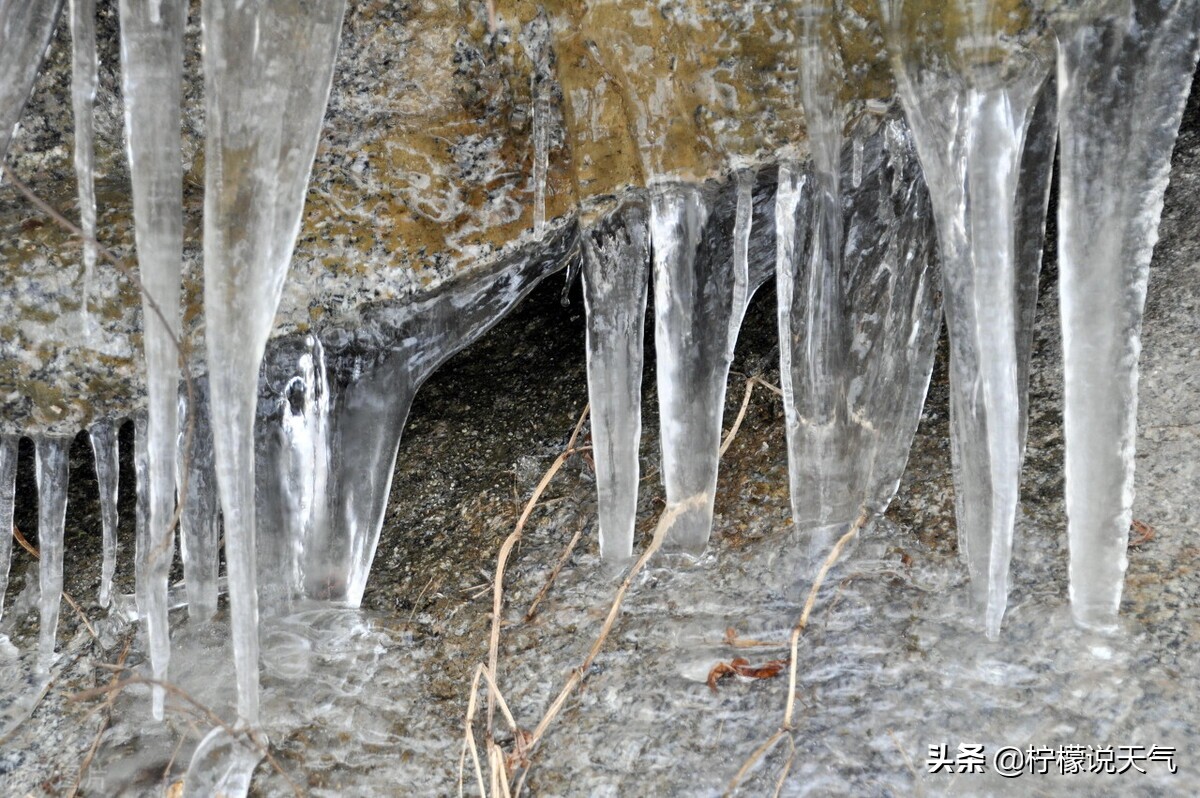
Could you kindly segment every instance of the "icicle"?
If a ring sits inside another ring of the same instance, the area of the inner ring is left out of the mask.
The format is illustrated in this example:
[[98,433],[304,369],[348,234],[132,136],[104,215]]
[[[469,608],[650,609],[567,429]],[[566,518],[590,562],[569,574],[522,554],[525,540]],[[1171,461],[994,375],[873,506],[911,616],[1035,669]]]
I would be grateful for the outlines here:
[[1048,75],[1049,61],[1041,42],[1003,34],[988,27],[988,0],[963,1],[958,9],[968,20],[968,29],[959,39],[947,40],[944,33],[925,35],[906,29],[923,21],[901,16],[900,0],[882,0],[896,77],[930,189],[938,228],[951,348],[951,395],[952,441],[960,547],[965,553],[978,599],[984,604],[987,635],[997,637],[1007,601],[1008,575],[1023,449],[1021,411],[1024,404],[1019,376],[1029,355],[1019,332],[1019,320],[1026,312],[1016,304],[1037,294],[1019,283],[1030,270],[1017,264],[1017,198],[1025,136],[1039,92]]
[[207,121],[204,256],[206,337],[216,472],[223,511],[240,719],[254,726],[258,721],[258,616],[254,498],[254,426],[258,373],[292,254],[328,94],[345,0],[328,0],[307,6],[241,3],[236,0],[207,0],[202,7],[204,65]]
[[99,603],[102,608],[109,608],[113,577],[115,572],[117,549],[119,455],[119,443],[116,424],[106,421],[95,424],[88,432],[93,452],[98,485],[102,524],[102,554],[101,581],[99,591]]
[[593,447],[597,476],[600,552],[605,559],[620,561],[632,555],[639,479],[639,443],[641,435],[641,406],[644,332],[649,272],[649,250],[644,206],[631,203],[583,234],[583,288],[587,325],[587,361]]
[[863,150],[864,145],[862,139],[857,138],[852,141],[852,162],[851,181],[852,187],[858,188],[862,182],[863,170],[863,161],[864,157]]
[[1059,255],[1065,375],[1066,496],[1070,553],[1070,590],[1074,617],[1082,626],[1114,628],[1121,597],[1132,511],[1140,331],[1150,263],[1169,174],[1170,160],[1197,59],[1200,4],[1192,0],[1169,2],[1134,2],[1130,16],[1113,16],[1104,11],[1112,4],[1084,2],[1057,23],[1061,46],[1058,66],[1061,137],[1061,177],[1059,207]]
[[733,310],[728,331],[728,356],[731,362],[742,323],[754,291],[759,286],[753,284],[750,269],[750,242],[753,229],[753,191],[757,173],[756,169],[744,169],[736,173],[736,205],[733,235]]
[[734,309],[734,281],[731,252],[704,240],[709,204],[702,187],[683,184],[660,185],[651,191],[651,234],[654,268],[657,368],[663,471],[668,511],[677,513],[664,545],[694,554],[704,550],[711,530],[725,392],[730,362],[728,340]]
[[[789,453],[789,483],[795,528],[808,535],[811,554],[822,557],[840,526],[854,521],[863,501],[848,454],[854,451],[853,431],[846,418],[845,383],[848,342],[847,310],[843,296],[841,158],[845,114],[838,94],[843,76],[840,56],[829,29],[830,8],[811,4],[802,15],[801,45],[802,63],[801,90],[813,163],[812,229],[804,252],[781,244],[776,259],[782,382]],[[794,220],[777,220],[777,234],[793,235]],[[785,207],[793,203],[785,188]]]
[[[139,588],[139,607],[146,621],[154,678],[166,679],[170,655],[167,608],[167,582],[174,551],[174,534],[170,526],[174,511],[179,369],[180,303],[182,256],[182,178],[181,143],[182,43],[187,10],[186,0],[122,0],[120,7],[122,80],[133,192],[135,229],[140,277],[144,291],[142,299],[148,395],[147,441],[148,455],[148,515],[138,549],[144,583]],[[162,720],[163,692],[154,690],[154,718]]]
[[63,544],[67,497],[70,438],[45,436],[36,438],[36,475],[38,491],[38,517],[40,636],[38,667],[44,672],[48,670],[55,657],[55,645],[63,583]]
[[12,533],[15,496],[15,480],[17,468],[19,438],[15,436],[0,436],[0,619],[3,619],[4,600],[8,585],[11,562]]
[[[147,414],[139,414],[134,421],[135,440],[134,457],[136,484],[135,594],[139,620],[143,621],[150,652],[151,667],[155,680],[166,680],[170,654],[170,645],[168,615],[169,605],[167,578],[172,557],[174,536],[164,536],[164,530],[154,525],[154,455]],[[163,720],[165,691],[159,684],[151,689],[153,718]]]
[[549,98],[545,96],[548,91],[549,79],[538,71],[531,78],[531,89],[533,97],[533,142],[534,154],[532,176],[534,191],[534,234],[539,240],[543,237],[546,225],[546,193],[548,176],[549,154],[550,105]]
[[[218,571],[220,528],[216,479],[214,471],[212,435],[209,419],[206,382],[198,380],[194,384],[195,406],[189,408],[186,391],[180,396],[177,477],[182,506],[180,516],[180,544],[187,595],[188,616],[195,622],[208,622],[216,613],[218,597]],[[189,419],[192,425],[191,446],[186,445]]]
[[5,159],[8,147],[36,77],[63,5],[63,0],[0,0],[0,163]]
[[96,50],[96,25],[95,0],[70,0],[70,28],[72,40],[72,102],[74,118],[75,148],[74,159],[81,226],[84,235],[83,248],[83,281],[81,311],[84,334],[89,334],[90,326],[87,312],[96,258],[96,249],[94,244],[96,223],[96,203],[94,181],[94,137],[93,110],[98,82],[98,64]]

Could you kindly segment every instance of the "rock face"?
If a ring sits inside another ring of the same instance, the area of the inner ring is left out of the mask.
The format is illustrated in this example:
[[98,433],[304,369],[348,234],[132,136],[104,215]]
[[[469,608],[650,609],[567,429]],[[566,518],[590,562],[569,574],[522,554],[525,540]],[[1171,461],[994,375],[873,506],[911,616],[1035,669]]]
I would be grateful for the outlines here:
[[[364,308],[405,302],[499,262],[522,259],[583,214],[585,220],[604,213],[619,195],[662,180],[705,181],[742,167],[804,152],[804,120],[794,90],[798,58],[791,10],[743,3],[671,4],[651,11],[642,3],[376,2],[353,3],[347,11],[330,102],[291,271],[276,321],[276,336],[359,326]],[[100,261],[83,315],[82,245],[7,183],[0,190],[0,431],[69,433],[101,417],[123,415],[138,405],[143,391],[140,302],[128,272],[133,262],[131,208],[120,90],[116,2],[100,2],[98,12],[99,87],[95,109],[98,239],[126,268]],[[77,220],[70,93],[71,41],[65,14],[56,31],[7,157],[15,174],[68,219]],[[204,153],[203,87],[199,75],[199,8],[193,3],[185,48],[184,130],[186,343],[196,359],[203,350],[199,261]],[[845,99],[887,98],[893,93],[873,3],[853,0],[838,19],[849,81]]]

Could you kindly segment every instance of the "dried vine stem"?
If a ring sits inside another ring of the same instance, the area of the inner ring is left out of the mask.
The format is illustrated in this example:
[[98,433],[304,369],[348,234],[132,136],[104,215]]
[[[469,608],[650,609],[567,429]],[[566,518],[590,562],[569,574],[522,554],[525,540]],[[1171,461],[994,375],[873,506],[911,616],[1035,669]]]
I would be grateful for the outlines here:
[[[790,638],[789,683],[783,722],[773,735],[751,753],[731,780],[725,791],[726,796],[732,795],[746,775],[767,752],[794,730],[793,721],[796,698],[799,641],[808,624],[820,590],[828,573],[840,558],[845,548],[857,535],[865,525],[869,517],[864,508],[849,529],[836,543],[822,564],[814,580],[799,618],[793,627]],[[794,752],[787,762],[782,778],[786,778],[794,757]]]

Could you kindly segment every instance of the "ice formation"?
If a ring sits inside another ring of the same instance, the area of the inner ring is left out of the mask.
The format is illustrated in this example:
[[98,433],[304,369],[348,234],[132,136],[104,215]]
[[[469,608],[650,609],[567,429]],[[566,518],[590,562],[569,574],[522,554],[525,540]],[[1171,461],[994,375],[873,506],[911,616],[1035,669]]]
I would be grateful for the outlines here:
[[1085,2],[1062,12],[1055,21],[1060,45],[1058,62],[1061,169],[1059,204],[1059,250],[1065,379],[1066,496],[1070,553],[1070,586],[1073,614],[1079,623],[1100,628],[1115,626],[1126,564],[1126,544],[1132,513],[1140,330],[1150,263],[1168,179],[1171,155],[1200,48],[1200,4],[1191,0],[1133,4],[1114,18],[1107,3]]
[[930,189],[937,224],[950,343],[952,436],[959,543],[981,602],[986,605],[985,624],[989,637],[998,635],[1007,600],[1009,563],[1016,517],[1026,399],[1020,374],[1027,373],[1030,338],[1021,325],[1031,319],[1041,252],[1017,252],[1019,204],[1029,200],[1044,209],[1044,193],[1021,197],[1022,163],[1030,122],[1052,65],[1052,43],[1033,34],[1014,36],[996,23],[989,0],[956,4],[966,22],[957,30],[901,2],[882,2],[898,86]]
[[81,304],[85,334],[89,327],[87,315],[88,299],[96,261],[95,234],[97,212],[94,181],[95,167],[93,109],[98,81],[98,62],[96,52],[96,17],[95,0],[69,0],[70,25],[72,44],[72,99],[75,133],[75,165],[81,230],[84,234],[83,249],[83,282]]
[[[1119,604],[1130,518],[1139,326],[1170,156],[1197,56],[1200,7],[1195,1],[1070,4],[1043,19],[998,18],[987,0],[953,2],[956,27],[919,5],[880,0],[900,105],[847,103],[831,4],[805,3],[795,31],[802,63],[796,100],[805,110],[808,147],[750,167],[730,157],[725,178],[694,182],[661,167],[665,131],[634,120],[646,186],[582,226],[546,219],[554,71],[548,32],[532,41],[532,203],[537,256],[509,261],[406,302],[372,308],[361,326],[268,340],[290,263],[332,77],[345,1],[258,3],[206,0],[202,5],[207,140],[204,233],[205,372],[181,383],[179,348],[183,222],[180,123],[185,1],[121,0],[121,67],[143,312],[148,406],[136,422],[138,614],[145,621],[153,675],[166,678],[170,653],[168,575],[173,558],[176,503],[189,617],[202,624],[217,612],[219,547],[224,536],[240,721],[258,722],[258,620],[305,597],[358,606],[367,587],[408,409],[419,386],[447,358],[481,335],[579,247],[587,320],[587,362],[602,555],[616,561],[633,555],[638,488],[645,319],[651,282],[664,485],[669,509],[682,509],[667,538],[668,547],[697,554],[706,547],[712,525],[726,387],[738,330],[754,289],[775,273],[792,510],[799,546],[819,554],[863,512],[882,513],[896,490],[930,379],[944,300],[950,342],[952,435],[959,543],[992,638],[1002,630],[1023,455],[1033,322],[1055,143],[1062,142],[1059,239],[1066,377],[1067,494],[1073,611],[1081,625],[1112,628]],[[39,506],[41,662],[53,660],[60,595],[69,438],[39,436],[36,441]],[[0,2],[0,157],[33,81],[62,2]],[[85,233],[95,228],[89,110],[96,83],[93,3],[71,1],[80,204]],[[103,553],[100,604],[108,606],[116,561],[117,421],[90,428],[102,499]],[[0,439],[0,614],[9,570],[17,438]],[[188,777],[212,786],[222,782],[206,758],[225,759],[229,789],[244,791],[255,762],[231,762],[241,749],[217,733],[202,746]],[[163,691],[154,690],[153,713],[162,718]]]

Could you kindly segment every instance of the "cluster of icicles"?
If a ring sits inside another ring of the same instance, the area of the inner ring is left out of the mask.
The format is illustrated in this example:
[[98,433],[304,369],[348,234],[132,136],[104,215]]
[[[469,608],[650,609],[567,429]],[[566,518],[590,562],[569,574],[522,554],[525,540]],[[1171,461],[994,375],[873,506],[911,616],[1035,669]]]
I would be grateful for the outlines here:
[[[750,296],[771,272],[755,268],[751,240],[772,227],[793,515],[799,531],[818,552],[864,512],[880,513],[896,490],[927,388],[944,305],[951,346],[953,461],[960,547],[982,604],[987,635],[998,635],[1004,613],[1024,439],[1032,327],[1055,143],[1060,151],[1059,249],[1066,387],[1066,472],[1072,608],[1079,623],[1104,629],[1116,624],[1130,520],[1140,319],[1172,149],[1197,57],[1200,1],[1064,2],[1024,36],[1000,35],[986,1],[953,3],[968,24],[954,35],[899,0],[880,0],[904,117],[881,105],[852,117],[838,97],[845,76],[833,42],[831,4],[800,1],[796,35],[804,58],[798,94],[807,116],[811,159],[773,165],[774,203],[762,203],[765,170],[738,170],[720,187],[659,182],[580,235],[602,554],[616,560],[632,554],[637,492],[643,321],[652,282],[666,505],[678,514],[666,544],[679,550],[703,550],[711,530],[725,388],[736,335]],[[293,374],[284,384],[261,388],[260,370],[290,260],[332,75],[345,0],[292,3],[204,0],[202,10],[207,135],[204,252],[207,379],[182,382],[177,356],[183,218],[180,130],[185,0],[120,0],[121,64],[145,330],[149,409],[136,425],[139,504],[136,591],[155,677],[166,678],[169,657],[168,592],[176,501],[190,615],[202,622],[216,612],[218,539],[223,521],[240,719],[258,723],[258,606],[301,595],[359,603],[374,554],[401,432],[413,393],[436,366],[519,300],[542,272],[487,274],[449,300],[424,299],[394,312],[397,345],[344,363],[337,380],[316,338],[287,353]],[[0,0],[0,155],[5,148],[62,6],[62,0]],[[42,660],[53,658],[62,571],[68,438],[37,438]],[[79,195],[84,232],[94,231],[90,119],[97,78],[93,0],[70,0]],[[115,560],[117,443],[113,424],[91,429],[102,496],[104,545],[101,603],[107,606]],[[0,439],[0,530],[11,528],[17,444]],[[0,601],[8,578],[10,535],[0,535]],[[731,230],[714,208],[732,193]],[[264,416],[260,392],[275,398]],[[163,716],[161,689],[152,710]]]

